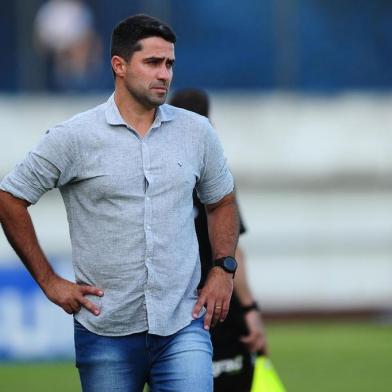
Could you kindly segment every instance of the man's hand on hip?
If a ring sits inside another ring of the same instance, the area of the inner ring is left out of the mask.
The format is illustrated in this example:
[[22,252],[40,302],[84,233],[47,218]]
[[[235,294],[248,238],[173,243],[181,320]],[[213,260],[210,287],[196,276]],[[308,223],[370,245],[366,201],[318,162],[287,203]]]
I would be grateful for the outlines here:
[[104,295],[103,290],[92,286],[75,284],[56,275],[54,275],[47,284],[44,291],[47,297],[53,302],[62,308],[66,312],[70,314],[75,314],[83,307],[90,311],[90,312],[96,316],[100,315],[100,309],[93,303],[84,297],[87,295],[95,295],[100,297]]
[[219,321],[223,322],[228,314],[231,296],[233,291],[233,281],[232,274],[225,271],[219,267],[215,267],[210,270],[204,286],[200,291],[198,300],[193,310],[193,317],[197,318],[203,306],[206,306],[207,311],[204,322],[204,328],[208,330]]

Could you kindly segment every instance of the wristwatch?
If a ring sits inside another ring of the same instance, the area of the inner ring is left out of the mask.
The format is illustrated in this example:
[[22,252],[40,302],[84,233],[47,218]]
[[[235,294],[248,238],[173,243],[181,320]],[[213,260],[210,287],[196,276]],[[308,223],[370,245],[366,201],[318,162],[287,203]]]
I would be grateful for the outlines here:
[[228,256],[226,256],[213,261],[213,267],[219,267],[223,268],[226,272],[234,274],[233,275],[233,280],[234,278],[237,267],[237,263],[234,257]]

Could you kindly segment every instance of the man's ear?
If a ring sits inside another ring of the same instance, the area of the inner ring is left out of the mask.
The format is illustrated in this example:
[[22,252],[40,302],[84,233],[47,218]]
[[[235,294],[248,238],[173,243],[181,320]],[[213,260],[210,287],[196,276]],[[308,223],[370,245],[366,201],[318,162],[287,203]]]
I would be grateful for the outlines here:
[[126,69],[126,61],[121,57],[116,55],[111,58],[111,63],[113,70],[117,76],[121,77],[125,75]]

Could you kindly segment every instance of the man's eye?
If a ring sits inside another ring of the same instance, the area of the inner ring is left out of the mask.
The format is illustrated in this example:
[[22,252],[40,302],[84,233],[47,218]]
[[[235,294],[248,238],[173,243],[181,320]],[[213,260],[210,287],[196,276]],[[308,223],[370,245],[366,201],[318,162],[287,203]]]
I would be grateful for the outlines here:
[[159,61],[161,60],[157,59],[151,58],[153,59],[149,59],[145,60],[145,63],[149,65],[153,65],[154,66],[159,64],[161,62]]

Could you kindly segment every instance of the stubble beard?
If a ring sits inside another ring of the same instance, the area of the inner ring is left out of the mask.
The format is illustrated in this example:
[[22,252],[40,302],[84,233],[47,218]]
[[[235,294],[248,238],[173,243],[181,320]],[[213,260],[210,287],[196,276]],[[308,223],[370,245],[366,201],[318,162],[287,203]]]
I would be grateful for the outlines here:
[[167,86],[167,91],[165,94],[161,95],[150,93],[146,92],[147,93],[144,93],[133,88],[127,83],[126,82],[126,87],[128,92],[132,97],[133,99],[143,106],[148,109],[152,109],[156,108],[165,103],[168,93],[168,88]]

